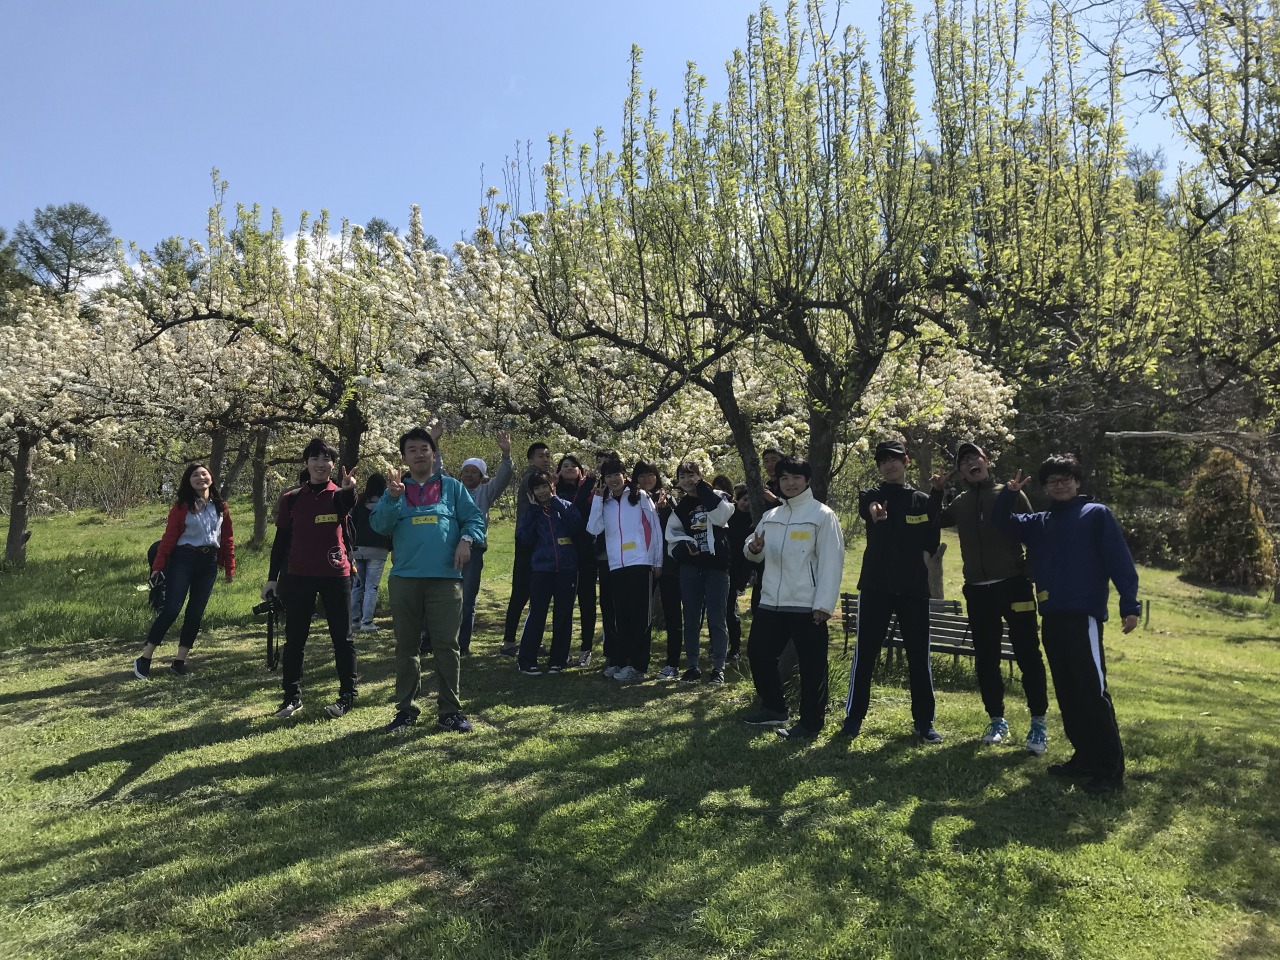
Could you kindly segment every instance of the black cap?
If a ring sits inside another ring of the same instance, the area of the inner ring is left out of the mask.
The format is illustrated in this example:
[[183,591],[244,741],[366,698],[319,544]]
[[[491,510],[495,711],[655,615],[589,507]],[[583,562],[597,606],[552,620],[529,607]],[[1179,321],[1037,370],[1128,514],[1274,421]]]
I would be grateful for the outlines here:
[[890,458],[907,459],[907,454],[906,449],[903,443],[897,440],[891,440],[878,443],[875,449],[875,458],[876,462]]
[[960,443],[956,450],[956,458],[957,462],[970,453],[976,454],[984,459],[988,459],[985,451],[973,441],[967,441]]

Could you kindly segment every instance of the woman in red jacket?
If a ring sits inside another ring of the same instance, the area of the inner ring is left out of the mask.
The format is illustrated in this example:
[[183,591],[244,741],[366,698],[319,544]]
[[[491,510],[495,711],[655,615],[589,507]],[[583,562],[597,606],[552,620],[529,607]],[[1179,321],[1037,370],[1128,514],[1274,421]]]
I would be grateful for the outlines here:
[[152,568],[152,582],[161,581],[166,587],[165,601],[151,627],[141,653],[133,662],[134,675],[141,680],[149,677],[152,655],[187,601],[177,654],[170,667],[175,674],[187,675],[186,660],[195,641],[216,577],[218,567],[224,568],[227,582],[232,581],[234,570],[233,529],[228,507],[214,484],[209,470],[203,464],[192,464],[184,471]]

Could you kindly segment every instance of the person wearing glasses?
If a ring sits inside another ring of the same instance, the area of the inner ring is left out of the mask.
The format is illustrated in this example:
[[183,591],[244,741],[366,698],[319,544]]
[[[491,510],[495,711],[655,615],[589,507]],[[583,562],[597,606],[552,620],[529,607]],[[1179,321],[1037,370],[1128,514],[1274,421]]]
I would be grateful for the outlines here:
[[[939,513],[941,527],[956,527],[963,559],[964,593],[970,633],[973,639],[975,672],[989,722],[981,741],[995,745],[1010,742],[1010,730],[1004,714],[1004,684],[999,667],[1003,626],[1007,622],[1010,641],[1020,670],[1031,721],[1025,743],[1026,751],[1042,756],[1048,744],[1046,716],[1048,702],[1045,666],[1040,651],[1034,589],[1026,573],[1026,556],[1023,544],[1002,534],[985,521],[991,516],[997,495],[1005,488],[991,477],[989,457],[981,447],[971,441],[959,444],[954,475],[960,482],[960,492],[942,508],[943,490],[948,476],[940,474],[932,477],[930,497]],[[1031,505],[1023,492],[1014,495],[1014,512],[1031,514]]]
[[1075,751],[1069,760],[1048,766],[1051,775],[1085,778],[1084,791],[1094,794],[1111,794],[1123,788],[1124,754],[1113,703],[1107,684],[1103,635],[1109,596],[1108,580],[1117,587],[1123,634],[1136,628],[1140,609],[1137,571],[1119,523],[1107,507],[1080,493],[1083,475],[1080,463],[1073,454],[1051,454],[1038,468],[1038,480],[1050,498],[1049,510],[1038,512],[1014,512],[1018,495],[1030,480],[1019,471],[995,499],[991,521],[1004,535],[1026,544],[1031,549],[1044,646],[1053,680],[1064,731]]

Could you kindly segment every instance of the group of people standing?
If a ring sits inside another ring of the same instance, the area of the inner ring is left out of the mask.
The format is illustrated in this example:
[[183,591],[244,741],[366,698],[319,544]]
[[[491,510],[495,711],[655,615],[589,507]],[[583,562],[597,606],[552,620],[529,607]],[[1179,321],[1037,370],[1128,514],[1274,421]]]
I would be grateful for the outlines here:
[[[660,611],[668,638],[660,678],[722,686],[728,659],[737,657],[742,639],[737,597],[753,584],[748,652],[758,703],[743,719],[793,740],[812,740],[823,729],[828,705],[828,622],[839,612],[845,545],[837,514],[813,497],[809,462],[773,447],[764,451],[766,512],[754,523],[745,486],[717,476],[709,484],[696,461],[682,462],[670,490],[653,464],[641,459],[629,471],[615,450],[598,451],[592,470],[569,453],[553,469],[548,446],[530,445],[516,492],[515,556],[502,647],[525,677],[560,673],[571,666],[575,606],[579,614],[578,667],[591,666],[597,621],[602,625],[604,676],[623,683],[646,679],[651,669],[654,613]],[[881,484],[859,493],[858,514],[867,527],[858,591],[857,639],[840,734],[857,738],[868,711],[874,666],[894,620],[907,656],[913,729],[925,743],[938,743],[929,655],[929,560],[938,550],[941,526],[956,526],[963,556],[966,599],[979,686],[990,721],[981,739],[993,745],[1010,740],[999,657],[1005,624],[1020,669],[1030,717],[1025,748],[1041,755],[1048,745],[1046,680],[1037,614],[1072,757],[1048,772],[1086,779],[1089,792],[1110,793],[1123,783],[1124,757],[1106,680],[1102,638],[1110,581],[1119,589],[1124,633],[1136,627],[1137,572],[1113,514],[1078,493],[1083,473],[1073,455],[1050,456],[1038,476],[1051,501],[1048,511],[1032,512],[1021,473],[1001,486],[993,480],[987,454],[972,441],[958,447],[955,472],[934,476],[927,492],[906,480],[910,459],[902,443],[890,439],[874,450]],[[399,439],[404,475],[370,478],[361,496],[345,469],[332,479],[338,452],[318,437],[303,450],[305,481],[280,497],[265,599],[278,595],[285,614],[282,719],[301,709],[303,651],[318,598],[328,623],[339,681],[338,697],[324,711],[338,718],[353,708],[358,694],[354,633],[373,629],[378,585],[389,553],[395,558],[388,581],[396,651],[396,714],[386,728],[395,732],[418,722],[422,651],[433,653],[440,729],[469,732],[459,695],[461,658],[470,648],[485,552],[488,510],[515,477],[508,434],[499,433],[500,461],[492,479],[483,459],[466,460],[456,480],[444,472],[437,429],[414,428]],[[190,595],[174,671],[182,674],[218,567],[234,574],[230,515],[202,465],[185,472],[152,570],[170,589],[133,671],[145,679],[156,647]],[[801,680],[798,718],[792,724],[778,667],[786,646],[794,645]],[[710,669],[701,669],[702,624],[710,634]],[[949,480],[959,491],[943,503]],[[542,645],[550,616],[551,647]]]

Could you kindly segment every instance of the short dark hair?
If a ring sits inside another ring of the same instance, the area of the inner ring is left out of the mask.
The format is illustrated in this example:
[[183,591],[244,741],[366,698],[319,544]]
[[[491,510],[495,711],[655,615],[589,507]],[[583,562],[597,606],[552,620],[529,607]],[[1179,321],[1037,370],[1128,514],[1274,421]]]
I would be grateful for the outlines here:
[[554,488],[554,483],[550,474],[545,471],[535,470],[530,474],[526,484],[528,493],[532,494],[533,490],[537,487],[545,485]]
[[677,469],[677,478],[681,473],[695,475],[701,478],[703,474],[700,466],[696,461],[690,460],[679,462]]
[[1055,453],[1048,456],[1043,462],[1039,468],[1037,476],[1040,484],[1044,485],[1050,476],[1061,475],[1069,475],[1079,483],[1083,483],[1083,474],[1081,466],[1075,455],[1070,453]]
[[625,468],[619,457],[607,457],[600,463],[600,473],[602,477],[617,473],[626,475]]
[[610,459],[615,459],[622,460],[619,454],[616,450],[610,449],[605,449],[595,451],[595,458],[598,463]]
[[531,460],[534,455],[540,450],[544,449],[550,451],[548,446],[545,442],[538,441],[529,446],[526,453],[526,461]]
[[425,440],[431,447],[434,452],[438,450],[435,440],[427,430],[421,427],[414,427],[402,435],[399,439],[399,450],[402,456],[409,441],[421,441]]
[[560,459],[556,468],[557,473],[562,469],[566,462],[570,463],[580,470],[582,469],[582,464],[578,457],[570,453],[565,453]]
[[729,494],[733,494],[734,485],[730,478],[723,474],[717,474],[713,479],[711,484],[713,488]]
[[746,483],[740,482],[733,485],[733,495],[735,500],[739,500],[748,495],[748,487]]
[[808,481],[812,482],[812,469],[807,459],[795,454],[782,457],[777,466],[777,475],[780,480],[783,473],[802,476]]
[[314,437],[302,450],[301,458],[304,462],[314,456],[322,456],[336,463],[338,459],[338,451],[322,437]]
[[785,456],[785,454],[781,447],[776,444],[772,444],[765,447],[761,452],[761,458],[768,454],[775,454],[780,457]]

